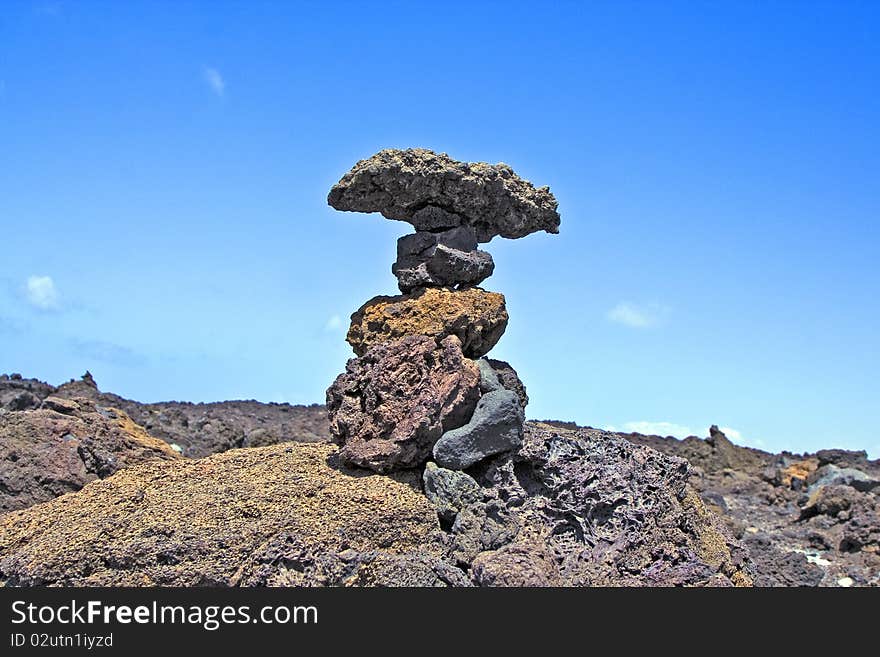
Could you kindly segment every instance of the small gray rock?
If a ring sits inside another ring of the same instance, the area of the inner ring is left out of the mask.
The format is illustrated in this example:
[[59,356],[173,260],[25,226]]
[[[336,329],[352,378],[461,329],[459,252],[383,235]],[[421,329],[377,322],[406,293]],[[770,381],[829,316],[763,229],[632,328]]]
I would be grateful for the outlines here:
[[480,500],[480,486],[472,477],[462,472],[438,467],[434,462],[427,462],[423,476],[423,482],[426,496],[435,506],[441,518],[452,523],[461,509]]
[[508,363],[504,361],[490,358],[485,359],[496,373],[502,386],[507,389],[517,393],[519,397],[521,406],[524,410],[528,404],[529,400],[525,386],[519,377],[515,369]]
[[861,492],[868,492],[880,486],[880,480],[871,477],[860,470],[853,468],[842,468],[832,464],[828,464],[821,467],[808,477],[808,492],[812,493],[822,486],[837,485],[849,486]]
[[524,414],[517,394],[511,390],[501,389],[483,395],[480,399],[469,423],[459,428],[444,433],[434,446],[433,453],[436,463],[445,468],[462,470],[489,456],[517,448],[521,445],[523,433]]
[[455,287],[461,285],[476,285],[490,276],[494,270],[494,262],[490,254],[477,249],[477,242],[474,230],[471,226],[461,226],[438,232],[420,231],[398,239],[397,260],[392,266],[392,272],[398,279],[398,286],[404,294],[421,287]]
[[503,388],[502,384],[497,373],[487,359],[482,358],[476,361],[480,371],[480,389],[483,394],[496,391]]

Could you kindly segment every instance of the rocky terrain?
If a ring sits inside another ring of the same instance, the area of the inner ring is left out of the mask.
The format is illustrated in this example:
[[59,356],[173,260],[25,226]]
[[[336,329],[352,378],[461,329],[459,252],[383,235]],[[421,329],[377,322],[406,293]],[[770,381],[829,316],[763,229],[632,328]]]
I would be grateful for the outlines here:
[[261,446],[292,440],[306,442],[326,441],[329,433],[326,411],[323,405],[314,404],[309,406],[271,403],[267,404],[250,400],[195,404],[186,402],[141,403],[123,398],[115,394],[100,391],[92,375],[87,372],[80,380],[72,380],[57,387],[38,380],[23,378],[20,374],[0,375],[0,410],[14,411],[39,408],[43,400],[50,395],[62,398],[86,398],[105,406],[121,410],[156,437],[164,440],[185,456],[200,457],[238,447]]
[[546,187],[535,187],[504,164],[466,163],[424,149],[386,150],[356,164],[331,190],[327,201],[337,210],[373,213],[412,224],[415,232],[400,239],[392,269],[402,295],[374,297],[353,313],[347,339],[355,355],[327,390],[326,407],[247,402],[141,404],[100,390],[90,374],[57,387],[16,375],[0,377],[0,585],[343,586],[880,586],[880,463],[859,452],[827,450],[811,455],[771,454],[735,445],[714,426],[705,439],[619,434],[557,421],[525,422],[528,392],[511,364],[487,357],[510,322],[503,295],[478,287],[495,272],[492,256],[477,247],[497,237],[519,239],[537,231],[559,232],[556,200]]

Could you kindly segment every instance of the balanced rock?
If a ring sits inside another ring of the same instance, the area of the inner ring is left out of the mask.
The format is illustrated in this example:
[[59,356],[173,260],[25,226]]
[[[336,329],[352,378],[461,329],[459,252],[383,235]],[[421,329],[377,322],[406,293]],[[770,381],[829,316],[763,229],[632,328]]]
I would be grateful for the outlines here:
[[480,398],[470,421],[465,425],[444,433],[434,446],[433,451],[434,459],[440,467],[462,470],[490,456],[514,449],[519,447],[522,441],[524,416],[519,397],[515,392],[505,389],[499,389],[485,394]]
[[397,245],[397,260],[392,267],[392,272],[398,279],[398,286],[404,294],[421,287],[450,287],[476,285],[490,276],[494,270],[494,262],[490,254],[477,248],[477,241],[473,228],[465,225],[439,232],[420,231],[400,238]]
[[447,154],[417,148],[405,150],[387,149],[359,162],[329,191],[328,203],[337,210],[363,212],[379,212],[387,218],[411,223],[417,231],[438,231],[462,225],[473,226],[478,242],[488,242],[494,237],[519,238],[538,231],[557,233],[560,222],[556,200],[547,187],[536,187],[520,177],[506,164],[470,163],[453,160]]
[[459,339],[451,334],[438,343],[432,336],[412,335],[375,345],[359,358],[348,360],[345,373],[339,376],[327,391],[327,402],[331,432],[336,442],[341,445],[340,458],[346,463],[384,472],[421,465],[428,457],[434,444],[443,433],[467,423],[479,398],[479,371],[477,365],[464,357]]
[[508,316],[503,295],[476,288],[453,290],[442,288],[426,288],[410,295],[374,297],[353,314],[347,340],[357,355],[364,355],[369,348],[404,336],[423,335],[441,340],[447,336],[454,335],[460,340],[464,355],[470,358],[477,358],[487,353],[498,341],[506,329]]

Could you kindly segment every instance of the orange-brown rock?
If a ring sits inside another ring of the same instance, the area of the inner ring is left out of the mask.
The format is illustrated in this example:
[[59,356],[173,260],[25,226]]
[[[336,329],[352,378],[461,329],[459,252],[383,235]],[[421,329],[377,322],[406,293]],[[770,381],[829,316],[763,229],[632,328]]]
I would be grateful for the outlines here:
[[475,288],[456,290],[445,288],[428,288],[409,295],[379,296],[370,300],[353,314],[347,340],[360,357],[372,346],[402,337],[416,335],[433,337],[439,341],[450,335],[456,335],[461,342],[463,353],[469,358],[478,358],[493,348],[505,331],[508,321],[504,295]]
[[79,489],[91,481],[108,476],[130,465],[156,459],[173,460],[180,457],[167,443],[151,436],[121,411],[98,405],[87,399],[63,399],[49,396],[44,400],[41,409],[0,414],[0,513],[27,507]]

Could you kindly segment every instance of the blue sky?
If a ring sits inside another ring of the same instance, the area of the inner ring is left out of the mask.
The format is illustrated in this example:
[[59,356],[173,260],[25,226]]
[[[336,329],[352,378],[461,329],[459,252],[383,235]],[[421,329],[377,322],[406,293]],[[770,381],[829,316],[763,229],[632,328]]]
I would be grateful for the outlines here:
[[255,398],[266,401],[317,402],[351,353],[343,338],[350,313],[374,294],[396,292],[390,265],[406,224],[328,208],[327,190],[354,162],[384,147],[423,146],[466,160],[504,161],[538,185],[548,184],[560,202],[561,234],[490,242],[497,273],[483,285],[506,295],[512,322],[492,355],[511,361],[529,387],[529,417],[570,419],[589,425],[703,436],[710,423],[732,428],[738,441],[771,449],[860,448],[880,458],[878,385],[878,214],[880,210],[880,4],[840,2],[353,3],[7,2],[0,7],[0,368],[58,383],[91,369],[101,387],[138,400]]

